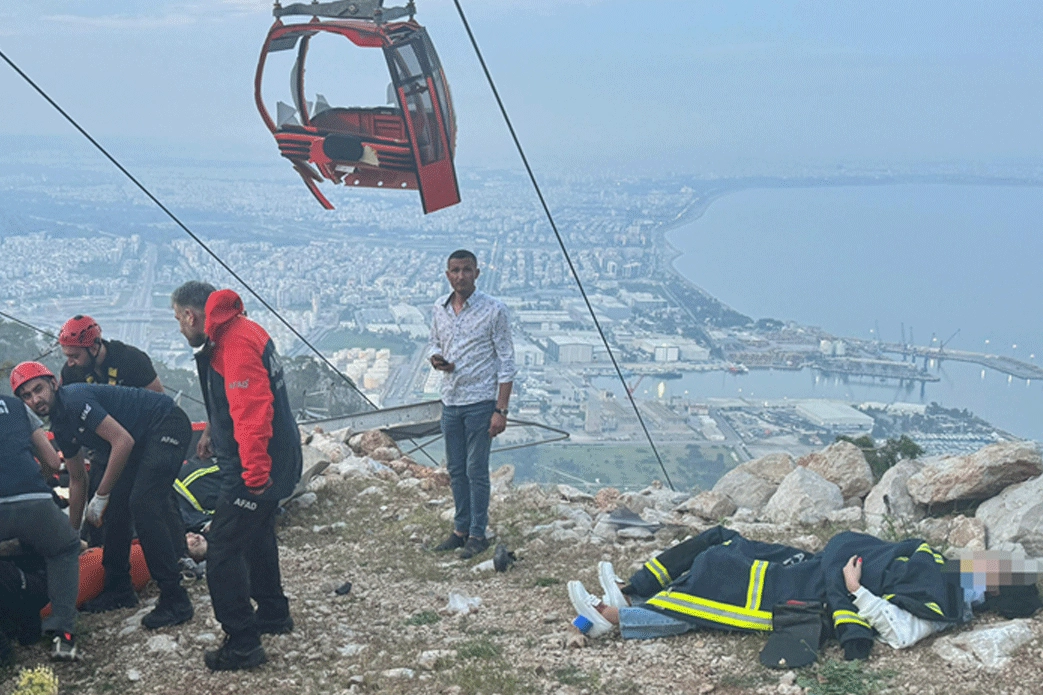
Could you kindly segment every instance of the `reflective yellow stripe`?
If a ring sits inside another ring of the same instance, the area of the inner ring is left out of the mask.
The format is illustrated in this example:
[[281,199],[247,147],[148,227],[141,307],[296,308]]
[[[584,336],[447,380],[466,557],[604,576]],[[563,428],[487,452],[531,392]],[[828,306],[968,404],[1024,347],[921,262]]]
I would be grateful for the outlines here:
[[763,598],[764,580],[768,562],[761,560],[755,560],[751,568],[745,608],[749,610],[759,610]]
[[906,562],[910,559],[909,558],[904,556],[899,556],[901,557],[894,558],[898,561]]
[[107,371],[109,379],[108,382],[111,385],[117,385],[118,377],[118,368],[112,367],[108,367]]
[[664,591],[649,599],[647,603],[666,610],[680,613],[736,628],[766,631],[772,631],[772,613],[764,611],[751,610],[674,591]]
[[838,610],[833,612],[834,625],[838,626],[842,624],[857,624],[871,630],[870,624],[859,616],[856,612],[847,610]]
[[180,494],[196,509],[201,512],[209,514],[213,514],[215,510],[208,510],[204,509],[195,496],[189,491],[188,486],[206,474],[216,473],[219,469],[218,465],[208,467],[199,469],[192,472],[184,481],[175,479],[174,484],[175,490]]
[[884,594],[882,598],[886,600],[890,601],[890,599],[894,598],[895,594]]
[[671,579],[669,573],[666,569],[657,559],[654,558],[645,564],[645,568],[649,570],[655,577],[661,586],[665,587],[670,583]]
[[934,551],[927,543],[923,543],[917,548],[916,552],[924,552],[932,555],[936,563],[941,564],[945,564],[945,560],[943,556]]
[[188,489],[183,482],[179,480],[175,480],[174,483],[175,490],[180,494],[198,511],[206,513],[196,498]]
[[219,469],[218,465],[214,465],[209,467],[198,469],[185,478],[183,483],[186,487],[190,485],[201,477],[212,473],[216,473]]
[[944,617],[944,613],[938,604],[934,602],[928,602],[923,605],[940,615]]

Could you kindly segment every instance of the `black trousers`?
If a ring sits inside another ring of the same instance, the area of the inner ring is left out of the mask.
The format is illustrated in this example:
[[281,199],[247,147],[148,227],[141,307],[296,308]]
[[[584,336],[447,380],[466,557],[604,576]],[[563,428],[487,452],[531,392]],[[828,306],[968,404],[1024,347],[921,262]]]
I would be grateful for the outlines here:
[[106,591],[127,591],[132,589],[129,559],[130,546],[135,527],[150,574],[163,593],[179,583],[178,550],[185,540],[177,538],[171,519],[171,493],[173,483],[185,458],[191,435],[191,423],[183,411],[176,407],[146,437],[144,442],[138,442],[112,491],[110,501],[105,514],[105,542],[103,558]]
[[[258,622],[280,622],[289,615],[288,602],[282,590],[275,526],[278,501],[260,501],[244,493],[237,497],[224,497],[218,502],[208,537],[207,580],[215,616],[229,637],[229,644],[233,649],[248,650],[260,645]],[[250,599],[257,603],[256,613]]]

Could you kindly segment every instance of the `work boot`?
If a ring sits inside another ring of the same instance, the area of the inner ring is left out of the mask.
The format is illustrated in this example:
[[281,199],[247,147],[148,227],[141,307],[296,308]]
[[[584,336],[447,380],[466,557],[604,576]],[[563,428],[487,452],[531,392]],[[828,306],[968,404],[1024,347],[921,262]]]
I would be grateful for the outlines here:
[[448,551],[464,547],[468,539],[467,535],[461,536],[453,532],[440,544],[436,546],[433,550],[437,552],[441,552]]
[[230,640],[226,637],[225,641],[219,649],[204,652],[204,662],[211,671],[229,671],[255,668],[267,662],[267,657],[263,647],[259,645],[251,649],[243,650],[232,649]]
[[163,592],[155,609],[141,619],[141,624],[148,629],[154,629],[181,624],[191,619],[194,614],[194,609],[185,589],[178,584]]
[[488,539],[471,536],[467,540],[458,556],[462,559],[469,559],[478,555],[486,551],[489,547],[489,543]]
[[264,634],[287,634],[292,632],[294,628],[294,622],[291,615],[287,615],[284,619],[266,620],[256,619],[255,623],[259,633]]
[[80,607],[79,611],[90,613],[97,613],[106,612],[122,608],[135,608],[138,604],[138,599],[136,594],[133,589],[119,590],[112,590],[106,589],[94,599],[86,602]]

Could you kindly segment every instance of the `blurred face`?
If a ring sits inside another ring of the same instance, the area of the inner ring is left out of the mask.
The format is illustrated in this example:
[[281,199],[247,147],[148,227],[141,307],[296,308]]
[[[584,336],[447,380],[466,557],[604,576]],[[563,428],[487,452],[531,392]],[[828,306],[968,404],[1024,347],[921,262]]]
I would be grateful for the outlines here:
[[20,387],[16,395],[40,417],[48,416],[53,407],[57,388],[54,380],[49,377],[38,377],[27,382]]
[[207,539],[199,534],[190,532],[186,534],[186,542],[189,555],[195,562],[200,562],[206,559],[208,544]]
[[206,343],[206,336],[204,331],[205,323],[205,317],[202,312],[197,309],[190,307],[184,307],[174,304],[173,307],[175,317],[179,324],[180,331],[190,345],[195,348],[200,347]]
[[468,296],[474,292],[475,288],[475,281],[479,276],[480,272],[475,262],[472,259],[467,258],[463,259],[449,259],[446,274],[447,279],[455,292],[464,296]]
[[94,359],[97,357],[98,348],[87,348],[71,346],[62,346],[62,351],[67,361],[68,366],[82,368],[93,368]]

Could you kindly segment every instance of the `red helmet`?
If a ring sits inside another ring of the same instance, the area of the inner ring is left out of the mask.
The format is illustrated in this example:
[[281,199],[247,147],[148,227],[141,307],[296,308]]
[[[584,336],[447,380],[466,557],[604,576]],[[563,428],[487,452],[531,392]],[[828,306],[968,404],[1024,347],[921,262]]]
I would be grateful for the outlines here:
[[61,346],[86,348],[93,347],[101,338],[101,330],[99,326],[90,316],[82,315],[76,315],[63,325],[58,336],[58,341]]
[[10,374],[10,384],[13,393],[17,394],[19,388],[27,382],[38,377],[46,377],[55,378],[54,374],[44,365],[38,362],[31,361],[27,361],[19,364],[13,368]]

